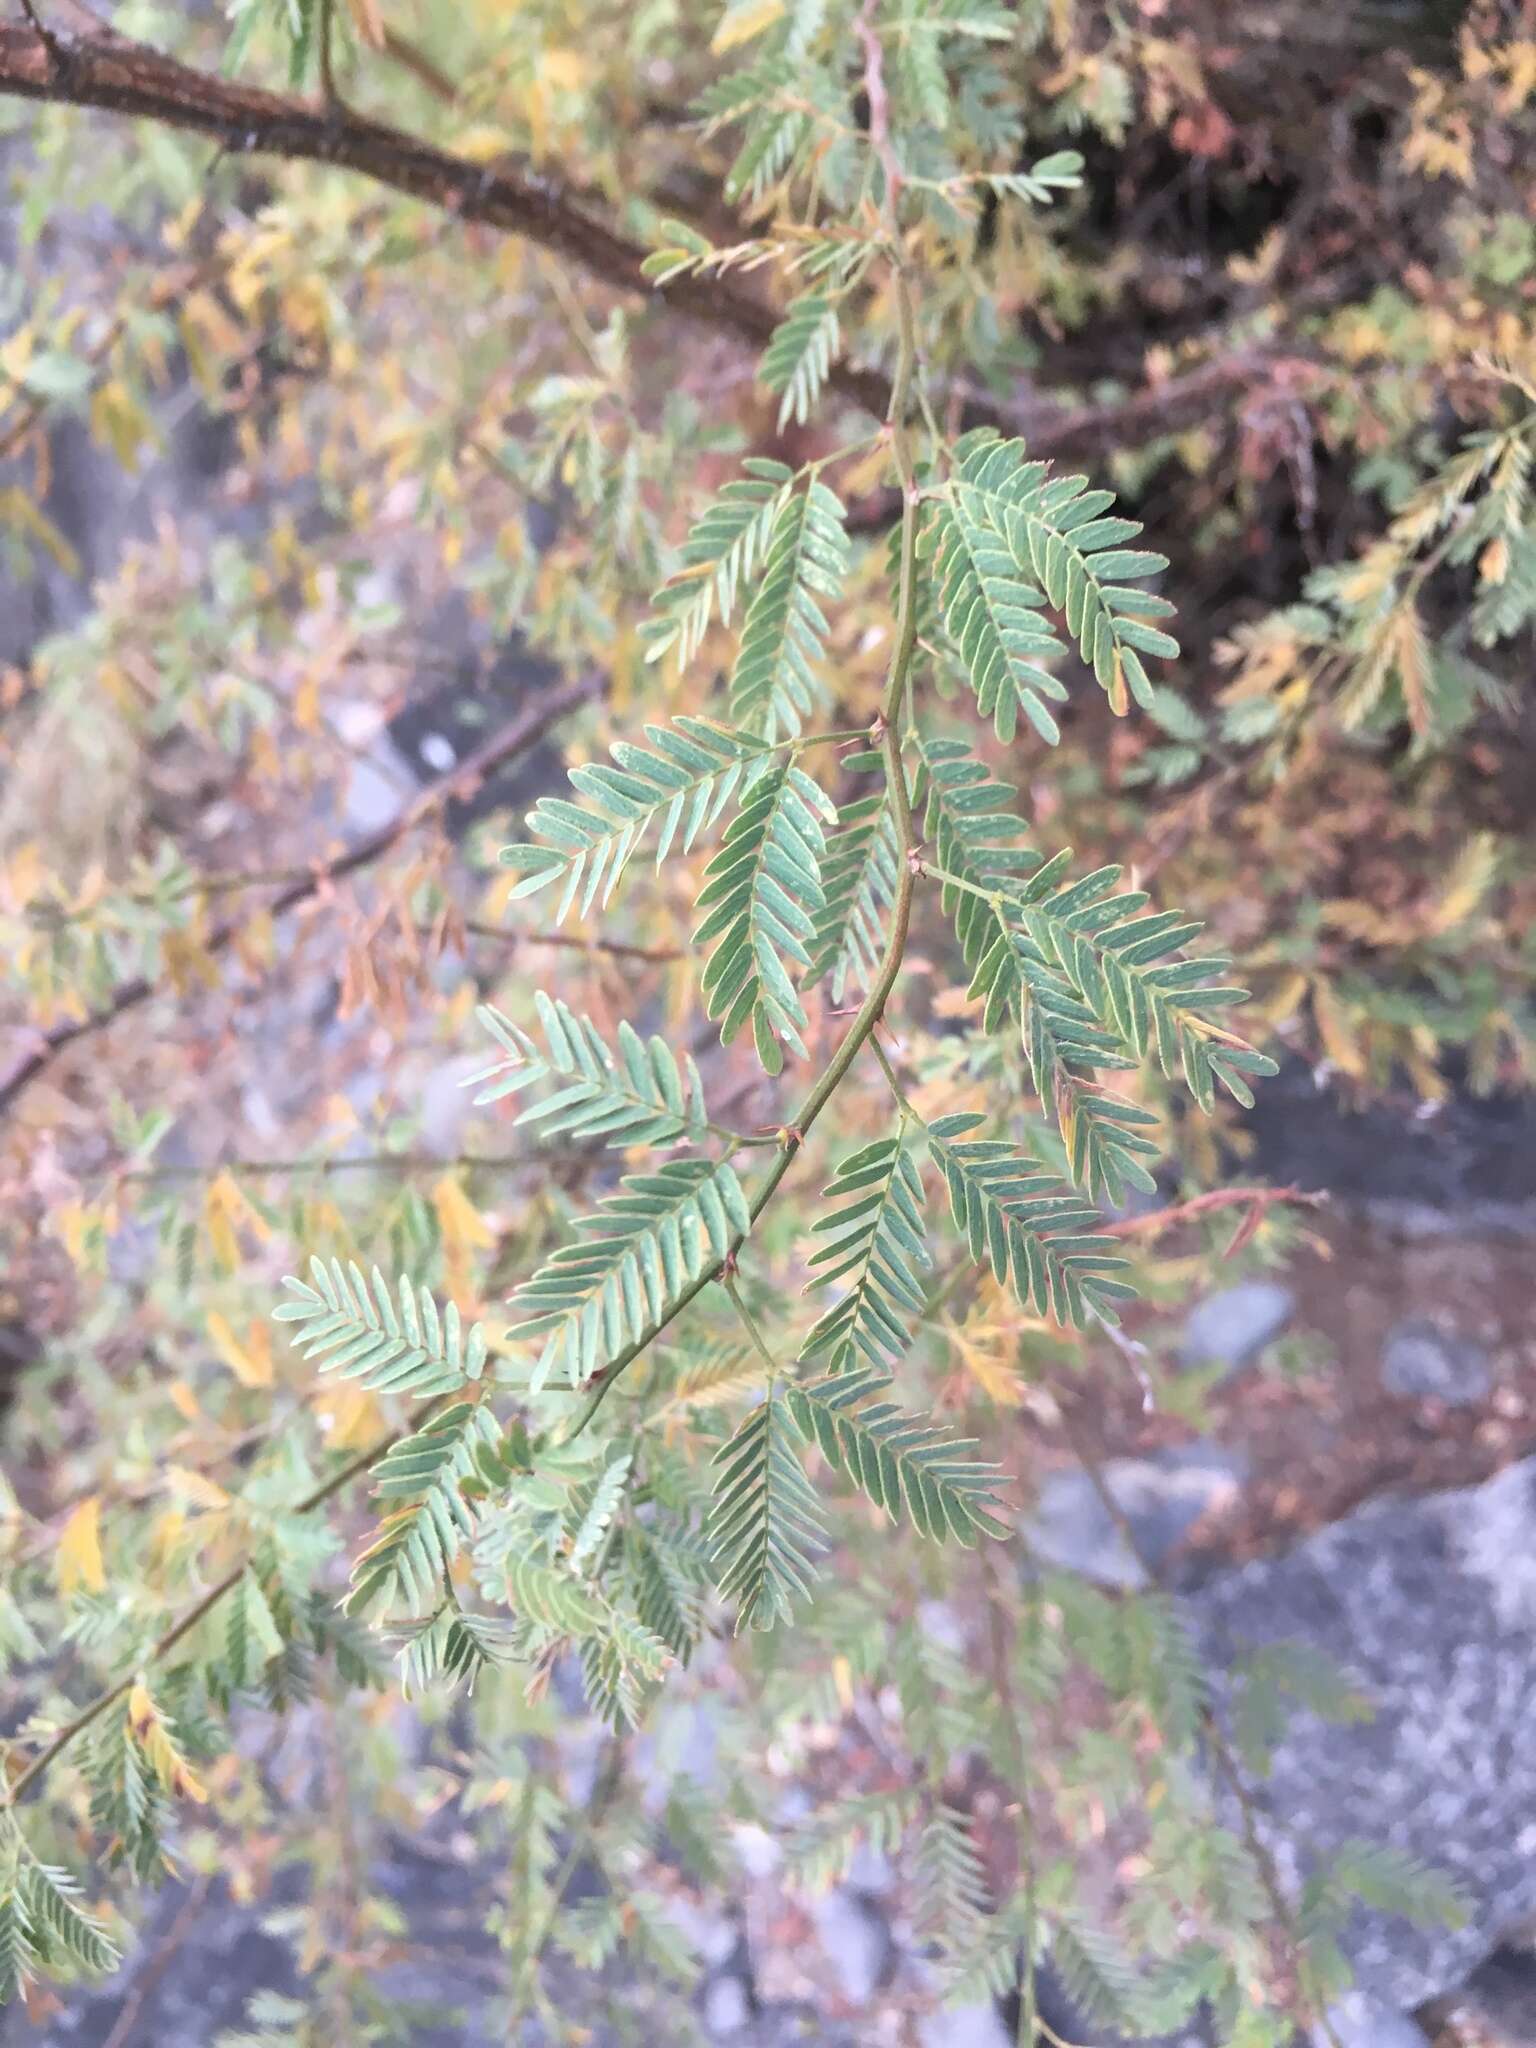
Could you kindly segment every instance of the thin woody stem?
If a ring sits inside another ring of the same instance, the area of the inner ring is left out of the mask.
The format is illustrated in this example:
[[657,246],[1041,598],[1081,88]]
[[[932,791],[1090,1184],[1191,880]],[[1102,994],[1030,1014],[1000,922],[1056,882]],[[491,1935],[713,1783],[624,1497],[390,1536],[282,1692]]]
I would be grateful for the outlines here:
[[[149,1649],[125,1676],[100,1692],[54,1735],[42,1751],[19,1773],[4,1794],[3,1808],[14,1808],[60,1755],[111,1706],[129,1692],[141,1671],[159,1662],[188,1635],[239,1582],[249,1567],[250,1556],[244,1556],[203,1594]],[[292,1514],[305,1514],[318,1507],[372,1467],[408,1430],[419,1430],[426,1419],[448,1399],[442,1394],[417,1409],[409,1425],[382,1435],[294,1505]]]

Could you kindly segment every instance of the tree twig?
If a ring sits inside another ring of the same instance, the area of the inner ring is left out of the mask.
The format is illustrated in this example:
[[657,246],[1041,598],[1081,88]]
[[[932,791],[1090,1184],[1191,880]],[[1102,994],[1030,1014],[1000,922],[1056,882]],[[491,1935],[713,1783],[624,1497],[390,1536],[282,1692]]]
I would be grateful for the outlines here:
[[[245,1555],[158,1638],[125,1676],[104,1689],[63,1726],[2,1793],[0,1809],[14,1808],[57,1758],[110,1707],[129,1692],[141,1671],[159,1662],[188,1635],[237,1584],[249,1567],[250,1557]],[[373,1466],[409,1430],[416,1431],[450,1397],[440,1394],[416,1409],[409,1424],[380,1436],[287,1511],[298,1516],[312,1511]]]
[[[211,136],[232,154],[265,154],[346,168],[463,219],[522,236],[583,268],[614,290],[639,293],[700,324],[730,332],[755,350],[765,346],[779,320],[776,308],[730,277],[683,274],[658,283],[642,273],[649,251],[597,217],[560,178],[503,162],[483,167],[416,135],[342,105],[325,108],[193,68],[103,26],[45,37],[35,25],[0,24],[0,94],[78,106],[161,123]],[[1109,405],[1068,409],[1037,394],[1003,401],[975,388],[963,393],[962,422],[1028,435],[1035,457],[1127,446],[1176,429],[1207,412],[1214,399],[1293,359],[1248,349]],[[890,415],[891,383],[879,370],[839,359],[830,370],[830,387],[880,419]]]
[[[426,787],[396,818],[257,908],[217,925],[204,944],[210,955],[226,949],[256,915],[278,918],[342,880],[375,863],[409,833],[456,798],[478,786],[490,774],[538,742],[558,720],[599,694],[600,681],[590,678],[567,682],[546,693],[445,775]],[[38,1034],[31,1048],[17,1055],[0,1077],[0,1117],[10,1110],[25,1090],[69,1047],[105,1029],[159,992],[161,984],[140,975],[120,984],[103,1008]]]

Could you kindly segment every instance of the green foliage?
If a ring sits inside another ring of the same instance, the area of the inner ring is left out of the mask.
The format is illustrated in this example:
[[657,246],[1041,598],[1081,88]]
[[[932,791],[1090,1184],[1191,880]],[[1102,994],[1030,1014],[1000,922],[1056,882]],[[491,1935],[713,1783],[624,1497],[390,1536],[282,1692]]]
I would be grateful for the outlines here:
[[902,1786],[886,1791],[840,1798],[798,1826],[785,1845],[785,1868],[792,1882],[813,1891],[823,1891],[846,1881],[859,1847],[866,1846],[874,1855],[892,1859],[920,1813],[922,1800],[916,1787]]
[[803,423],[814,408],[840,345],[840,328],[837,309],[824,293],[812,292],[796,302],[777,329],[762,359],[761,377],[770,390],[782,394],[777,426],[782,430],[790,419]]
[[984,1119],[962,1113],[936,1120],[928,1129],[929,1149],[946,1182],[954,1219],[976,1261],[988,1263],[997,1279],[1011,1287],[1021,1303],[1079,1328],[1094,1314],[1109,1320],[1134,1291],[1119,1277],[1129,1269],[1110,1239],[1094,1229],[1099,1213],[1017,1151],[1008,1141],[972,1137]]
[[730,713],[737,727],[771,741],[783,735],[794,736],[817,707],[821,693],[816,672],[828,628],[819,600],[836,600],[847,571],[848,550],[842,504],[826,486],[815,480],[787,498],[778,512],[754,592],[747,607],[730,688]]
[[793,473],[781,463],[754,456],[744,463],[744,475],[729,482],[694,527],[680,552],[681,568],[654,598],[654,617],[648,623],[647,659],[658,660],[675,649],[679,666],[686,667],[693,659],[714,616],[724,625],[730,624],[739,591],[757,572],[786,501]]
[[887,1402],[867,1398],[885,1384],[881,1374],[851,1370],[819,1382],[789,1387],[788,1406],[804,1436],[815,1443],[834,1470],[847,1476],[895,1521],[904,1513],[922,1535],[941,1542],[951,1538],[970,1546],[980,1534],[1003,1536],[1006,1532],[996,1515],[996,1468],[962,1456],[975,1444],[958,1441]]
[[457,1306],[451,1302],[441,1314],[430,1291],[402,1276],[394,1292],[375,1267],[370,1283],[355,1264],[345,1270],[338,1259],[310,1261],[311,1287],[289,1277],[284,1283],[297,1298],[277,1305],[274,1318],[296,1325],[295,1346],[306,1359],[319,1361],[320,1370],[358,1381],[367,1389],[426,1396],[452,1391],[481,1378],[487,1353],[484,1329],[478,1322],[465,1333]]
[[716,1458],[715,1494],[709,1526],[709,1541],[722,1595],[738,1601],[738,1627],[768,1628],[791,1617],[795,1600],[809,1598],[815,1554],[824,1539],[820,1511],[797,1454],[798,1434],[789,1415],[786,1396],[771,1384],[764,1399],[748,1413]]
[[922,1217],[922,1183],[901,1133],[858,1150],[844,1160],[823,1192],[824,1202],[841,1204],[817,1219],[813,1229],[829,1239],[810,1256],[815,1285],[850,1284],[820,1317],[800,1348],[806,1360],[826,1357],[828,1371],[885,1371],[906,1352],[912,1320],[924,1310],[924,1290],[917,1274],[930,1263]]
[[705,914],[694,934],[694,945],[710,949],[699,983],[709,1016],[720,1021],[722,1042],[728,1043],[750,1020],[760,1059],[771,1074],[782,1066],[781,1042],[804,1058],[805,1010],[789,968],[809,969],[817,916],[826,908],[821,876],[826,824],[836,813],[812,779],[786,759],[768,766],[745,793],[740,811],[707,869],[697,906]]
[[383,1500],[403,1503],[390,1510],[375,1539],[358,1557],[346,1609],[360,1614],[378,1600],[403,1600],[419,1610],[437,1595],[462,1545],[475,1532],[474,1514],[462,1492],[463,1482],[475,1473],[477,1450],[494,1445],[501,1433],[487,1408],[459,1402],[435,1414],[420,1430],[392,1446],[375,1469],[375,1491]]
[[740,783],[746,766],[763,751],[761,742],[750,735],[697,718],[685,718],[671,727],[647,726],[648,748],[625,742],[614,746],[612,763],[588,763],[570,770],[571,785],[588,801],[585,806],[546,796],[528,815],[529,829],[546,844],[524,843],[504,848],[501,858],[521,873],[513,894],[520,898],[563,878],[564,887],[554,914],[558,924],[575,908],[583,915],[595,901],[606,905],[630,860],[649,832],[657,833],[656,861],[659,868],[673,848],[685,853],[703,831],[717,820]]
[[841,807],[837,828],[826,847],[821,866],[823,906],[817,917],[805,987],[827,978],[832,1004],[841,1005],[853,988],[867,988],[877,971],[889,912],[896,896],[900,856],[893,816],[885,793],[877,793]]
[[513,1295],[511,1305],[517,1318],[508,1334],[513,1342],[544,1339],[531,1384],[536,1392],[554,1371],[578,1387],[609,1366],[623,1349],[640,1346],[662,1326],[690,1286],[723,1261],[752,1222],[738,1179],[729,1164],[691,1158],[664,1162],[651,1173],[627,1177],[594,1215],[576,1220],[577,1240],[557,1250]]
[[538,1124],[546,1137],[606,1138],[611,1145],[702,1143],[713,1131],[705,1113],[702,1081],[690,1054],[679,1060],[659,1035],[644,1041],[625,1020],[617,1028],[617,1055],[611,1052],[590,1020],[540,990],[534,996],[544,1039],[544,1051],[530,1035],[489,1005],[476,1013],[505,1055],[473,1077],[476,1104],[496,1102],[552,1078],[562,1083],[555,1093],[522,1110],[517,1124]]

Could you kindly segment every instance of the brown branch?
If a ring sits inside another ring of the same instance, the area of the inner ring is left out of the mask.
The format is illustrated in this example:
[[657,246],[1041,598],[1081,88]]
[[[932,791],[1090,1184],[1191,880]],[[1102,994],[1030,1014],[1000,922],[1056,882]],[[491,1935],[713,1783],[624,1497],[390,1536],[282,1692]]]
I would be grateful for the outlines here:
[[1101,1225],[1101,1234],[1122,1237],[1154,1236],[1175,1225],[1221,1210],[1239,1207],[1248,1212],[1239,1227],[1242,1242],[1252,1234],[1252,1228],[1268,1209],[1276,1206],[1317,1208],[1326,1205],[1329,1196],[1324,1191],[1305,1191],[1293,1185],[1278,1188],[1260,1185],[1223,1188],[1209,1191],[1186,1200],[1145,1214],[1125,1217]]
[[[648,251],[594,215],[561,179],[503,162],[485,167],[342,104],[325,107],[201,71],[100,27],[64,30],[0,24],[0,94],[96,109],[208,135],[234,154],[264,154],[346,168],[463,219],[527,238],[619,291],[641,294],[686,317],[761,349],[778,323],[775,309],[731,277],[684,275],[657,284],[642,274]],[[1294,365],[1295,358],[1252,349],[1236,352],[1202,368],[1107,405],[1069,410],[1035,396],[1005,403],[974,389],[964,396],[963,422],[1027,435],[1034,456],[1066,455],[1149,439],[1204,417],[1221,395]],[[891,382],[876,368],[839,361],[828,379],[833,389],[883,421],[889,414]]]
[[[204,946],[210,955],[225,950],[255,916],[279,917],[383,857],[407,834],[452,801],[477,787],[488,775],[538,742],[559,719],[597,696],[601,687],[595,678],[567,682],[548,692],[422,793],[392,821],[255,909],[217,925]],[[159,992],[160,984],[140,975],[120,984],[103,1009],[37,1034],[32,1047],[16,1056],[0,1078],[0,1117],[9,1111],[21,1094],[71,1045],[106,1028]]]

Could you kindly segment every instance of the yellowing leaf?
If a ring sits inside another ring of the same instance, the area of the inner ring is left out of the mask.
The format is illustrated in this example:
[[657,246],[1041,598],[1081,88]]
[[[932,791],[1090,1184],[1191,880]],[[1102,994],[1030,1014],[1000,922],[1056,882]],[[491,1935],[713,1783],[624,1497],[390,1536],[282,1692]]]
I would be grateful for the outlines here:
[[1457,857],[1436,896],[1426,922],[1427,930],[1436,935],[1444,934],[1469,919],[1480,906],[1496,879],[1499,863],[1499,846],[1491,833],[1479,833],[1472,838]]
[[231,1496],[211,1478],[190,1468],[172,1465],[166,1468],[164,1476],[168,1490],[183,1496],[197,1506],[215,1512],[225,1510],[230,1504]]
[[215,1311],[206,1317],[207,1332],[220,1357],[244,1386],[253,1388],[270,1386],[273,1382],[273,1364],[266,1324],[253,1320],[248,1341],[241,1342],[223,1315]]
[[128,1716],[130,1731],[148,1758],[164,1790],[172,1797],[185,1797],[200,1805],[207,1802],[208,1794],[177,1745],[146,1686],[140,1680],[131,1687],[128,1697]]
[[751,40],[779,19],[784,14],[784,0],[734,0],[722,17],[711,40],[711,50],[718,55]]
[[56,1572],[61,1591],[68,1594],[81,1587],[96,1592],[104,1591],[106,1582],[100,1539],[100,1502],[95,1495],[84,1499],[74,1508],[61,1531],[56,1558]]
[[1364,1078],[1367,1071],[1366,1056],[1357,1033],[1336,995],[1324,984],[1314,983],[1312,991],[1313,1014],[1324,1050],[1335,1066],[1352,1078]]
[[317,1423],[331,1448],[354,1448],[372,1439],[381,1427],[381,1413],[375,1396],[352,1382],[329,1383],[313,1407]]
[[488,1249],[496,1242],[494,1233],[464,1192],[458,1180],[447,1174],[433,1187],[432,1198],[446,1248],[450,1254],[463,1252],[469,1249]]
[[554,49],[544,51],[539,62],[544,81],[558,89],[570,91],[578,90],[585,82],[590,68],[586,59],[578,51],[567,49]]

